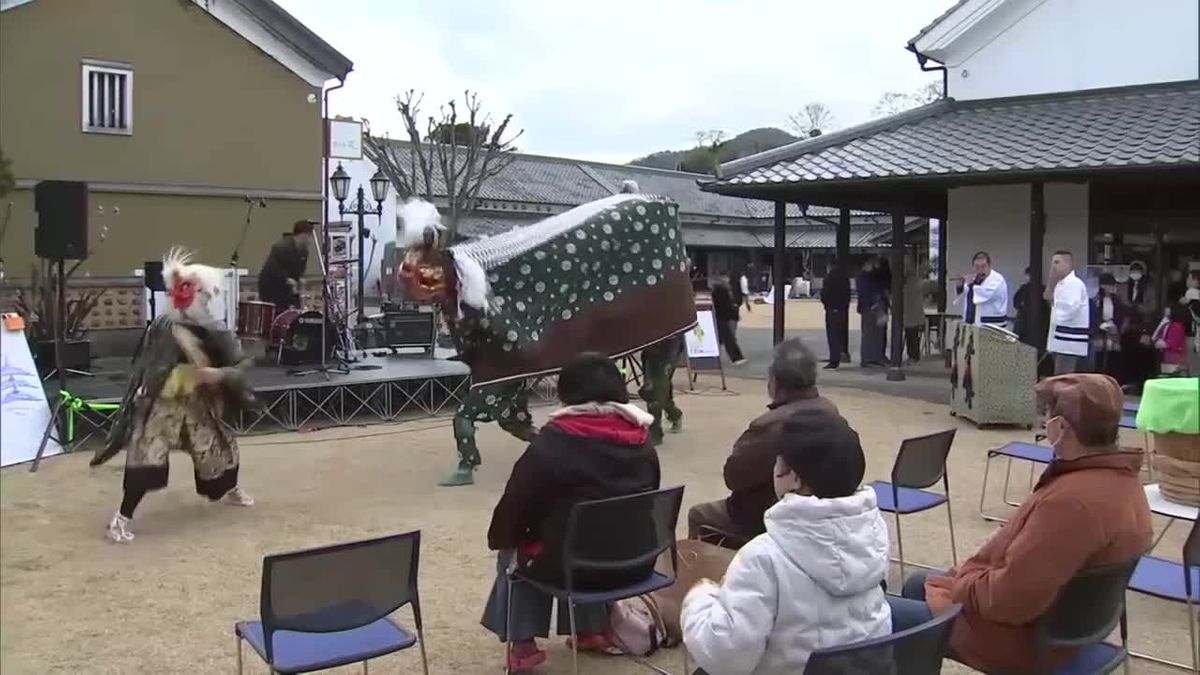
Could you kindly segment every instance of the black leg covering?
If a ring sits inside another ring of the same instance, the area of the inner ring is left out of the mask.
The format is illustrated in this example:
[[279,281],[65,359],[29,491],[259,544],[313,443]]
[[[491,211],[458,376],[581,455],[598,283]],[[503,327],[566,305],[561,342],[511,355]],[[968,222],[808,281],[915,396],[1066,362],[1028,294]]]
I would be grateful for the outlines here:
[[196,492],[211,501],[215,501],[220,499],[231,490],[238,485],[238,466],[234,466],[212,479],[201,479],[197,473],[195,476]]

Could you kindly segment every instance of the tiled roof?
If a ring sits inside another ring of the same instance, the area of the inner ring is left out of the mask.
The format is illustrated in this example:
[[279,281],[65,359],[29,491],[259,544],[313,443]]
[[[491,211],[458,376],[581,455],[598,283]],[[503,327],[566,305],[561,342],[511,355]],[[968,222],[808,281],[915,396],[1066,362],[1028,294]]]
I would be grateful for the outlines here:
[[921,29],[918,34],[908,41],[908,45],[913,45],[927,34],[961,7],[966,4],[970,0],[959,0],[928,24]]
[[958,102],[950,99],[881,120],[727,163],[725,178],[707,183],[704,189],[786,183],[803,184],[901,178],[1086,172],[1099,169],[1200,165],[1200,82],[1185,82],[1039,96]]
[[[635,180],[641,192],[669,197],[677,203],[684,219],[772,219],[774,206],[769,202],[707,193],[700,188],[699,182],[713,179],[709,175],[625,165],[618,165],[520,153],[514,153],[513,161],[498,174],[484,183],[479,198],[483,200],[523,202],[572,207],[617,193],[625,180]],[[814,206],[806,211],[808,217],[837,218],[837,209]],[[788,204],[788,218],[802,218],[799,206]],[[393,141],[395,152],[406,153],[411,151],[408,143]],[[435,172],[434,193],[444,196],[445,188],[440,183]],[[856,216],[873,215],[855,211]]]

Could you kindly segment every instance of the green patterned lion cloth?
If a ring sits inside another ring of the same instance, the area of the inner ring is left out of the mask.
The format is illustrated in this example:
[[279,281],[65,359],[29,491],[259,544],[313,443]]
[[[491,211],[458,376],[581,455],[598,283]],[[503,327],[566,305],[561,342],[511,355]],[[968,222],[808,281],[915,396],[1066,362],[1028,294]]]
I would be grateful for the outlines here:
[[[675,204],[667,199],[634,194],[621,194],[581,206],[539,223],[449,249],[458,278],[459,315],[453,329],[463,360],[471,367],[473,386],[456,415],[454,427],[460,460],[458,468],[443,484],[467,484],[480,460],[473,429],[476,422],[497,421],[506,431],[526,441],[536,433],[527,405],[528,385],[532,378],[555,373],[580,352],[599,352],[614,357],[628,355],[684,333],[695,325],[696,315],[686,253]],[[665,407],[676,428],[679,422],[672,402],[647,400],[648,407],[660,414]],[[652,351],[646,369],[667,372]]]

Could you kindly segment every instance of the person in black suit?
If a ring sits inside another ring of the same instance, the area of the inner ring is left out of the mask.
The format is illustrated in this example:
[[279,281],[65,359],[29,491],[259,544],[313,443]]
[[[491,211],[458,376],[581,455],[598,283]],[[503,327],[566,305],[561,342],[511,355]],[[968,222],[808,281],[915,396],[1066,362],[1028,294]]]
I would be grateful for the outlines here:
[[820,294],[820,298],[825,310],[825,321],[829,355],[829,360],[826,369],[837,369],[840,365],[848,338],[849,324],[849,308],[851,299],[850,279],[846,272],[844,261],[839,259],[834,261],[828,274],[825,278]]

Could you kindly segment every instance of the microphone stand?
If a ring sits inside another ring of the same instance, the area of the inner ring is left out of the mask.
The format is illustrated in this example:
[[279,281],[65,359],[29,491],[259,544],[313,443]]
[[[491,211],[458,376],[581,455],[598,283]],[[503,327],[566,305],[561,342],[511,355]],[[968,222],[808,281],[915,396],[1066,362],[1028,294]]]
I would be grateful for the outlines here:
[[329,280],[328,260],[323,251],[320,241],[327,241],[323,230],[320,238],[313,236],[313,244],[323,276],[322,283],[323,302],[325,310],[322,314],[321,341],[321,365],[317,368],[291,372],[290,375],[303,376],[315,373],[321,373],[327,381],[331,372],[342,374],[349,374],[350,370],[347,359],[343,358],[352,349],[350,345],[341,345],[343,354],[335,359],[337,364],[332,368],[328,364],[328,340],[327,336],[331,323],[337,332],[335,336],[335,341],[344,341],[344,322],[339,321],[334,315],[333,293]]
[[244,222],[230,259],[230,267],[236,269],[238,265],[240,257],[240,251],[248,232],[251,223],[253,211],[256,205],[260,205],[263,202],[252,200],[249,197],[245,198],[248,206]]

